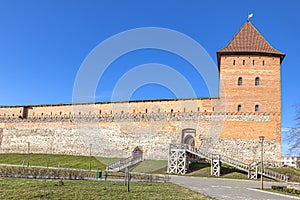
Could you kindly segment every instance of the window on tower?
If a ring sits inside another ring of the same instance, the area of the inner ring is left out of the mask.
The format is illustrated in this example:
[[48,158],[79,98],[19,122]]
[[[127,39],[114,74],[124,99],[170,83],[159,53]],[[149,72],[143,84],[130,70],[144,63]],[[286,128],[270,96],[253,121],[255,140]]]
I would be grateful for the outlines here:
[[259,110],[259,105],[255,105],[255,112],[258,112]]
[[236,60],[233,60],[233,65],[236,65]]
[[245,65],[245,60],[243,60],[243,65]]
[[261,85],[260,84],[260,79],[261,78],[257,77],[255,79],[255,86]]
[[242,84],[242,77],[239,77],[238,80],[238,86],[241,86]]
[[252,64],[254,67],[255,63],[255,60],[252,60]]
[[243,111],[242,110],[242,106],[240,105],[238,105],[237,110],[239,112]]

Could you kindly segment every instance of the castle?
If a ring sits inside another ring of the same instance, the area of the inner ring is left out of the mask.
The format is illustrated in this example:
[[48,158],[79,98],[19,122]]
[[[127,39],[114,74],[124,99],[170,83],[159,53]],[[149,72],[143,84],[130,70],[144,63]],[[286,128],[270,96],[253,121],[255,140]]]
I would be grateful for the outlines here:
[[285,55],[271,46],[257,30],[249,20],[245,23],[225,48],[217,51],[217,55],[220,80],[219,98],[164,99],[120,102],[100,102],[96,103],[7,106],[0,106],[0,153],[47,153],[81,155],[89,155],[90,150],[94,156],[111,157],[128,157],[136,147],[142,150],[145,159],[168,159],[168,144],[173,143],[183,143],[200,148],[204,148],[208,151],[238,159],[248,163],[254,162],[260,159],[259,136],[265,136],[265,160],[272,162],[280,162],[281,156],[281,100],[280,67]]

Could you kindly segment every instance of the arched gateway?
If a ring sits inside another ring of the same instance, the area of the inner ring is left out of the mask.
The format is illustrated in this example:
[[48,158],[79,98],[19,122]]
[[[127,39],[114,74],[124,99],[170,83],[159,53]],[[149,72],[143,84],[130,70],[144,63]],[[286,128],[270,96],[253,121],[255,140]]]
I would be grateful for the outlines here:
[[183,144],[187,144],[194,147],[195,145],[195,139],[194,139],[196,135],[196,131],[195,129],[187,128],[188,129],[183,129],[182,132],[182,136],[181,143]]

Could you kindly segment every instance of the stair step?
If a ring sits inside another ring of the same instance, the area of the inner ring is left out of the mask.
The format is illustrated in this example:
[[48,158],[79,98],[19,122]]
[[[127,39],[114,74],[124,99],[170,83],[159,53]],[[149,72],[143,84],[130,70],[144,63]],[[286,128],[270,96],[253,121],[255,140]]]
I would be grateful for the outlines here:
[[[255,173],[260,174],[261,174],[260,166],[257,164],[247,164],[238,160],[230,158],[230,157],[219,155],[208,152],[201,149],[195,148],[186,144],[170,144],[170,152],[173,150],[180,150],[185,152],[186,153],[184,154],[189,153],[203,159],[207,160],[212,163],[213,161],[218,160],[222,163],[224,163],[228,165],[236,168],[249,174],[253,174],[254,173],[250,171],[255,171]],[[282,174],[272,171],[268,169],[264,169],[263,176],[274,179],[280,181],[287,181],[288,177]],[[254,176],[249,176],[252,177]]]

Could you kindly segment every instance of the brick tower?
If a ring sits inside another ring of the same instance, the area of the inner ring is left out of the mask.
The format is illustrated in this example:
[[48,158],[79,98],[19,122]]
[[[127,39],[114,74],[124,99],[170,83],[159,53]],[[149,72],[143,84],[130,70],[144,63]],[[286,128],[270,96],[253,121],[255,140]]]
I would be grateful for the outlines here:
[[[224,102],[226,112],[246,116],[265,116],[269,120],[263,121],[249,121],[245,122],[225,121],[223,127],[221,138],[234,139],[258,140],[259,136],[263,135],[267,141],[274,144],[274,147],[268,151],[274,153],[266,156],[270,158],[275,156],[277,161],[280,161],[281,155],[281,95],[280,66],[285,56],[285,54],[273,48],[251,23],[247,20],[226,47],[217,52],[219,72],[220,72],[220,99]],[[253,147],[254,151],[258,147]]]
[[217,52],[220,75],[220,82],[224,85],[220,87],[220,98],[226,100],[225,108],[227,112],[245,112],[249,113],[260,112],[270,112],[281,113],[281,101],[280,78],[280,65],[286,55],[271,46],[257,30],[250,21],[246,21],[246,22],[225,48],[222,49]]

